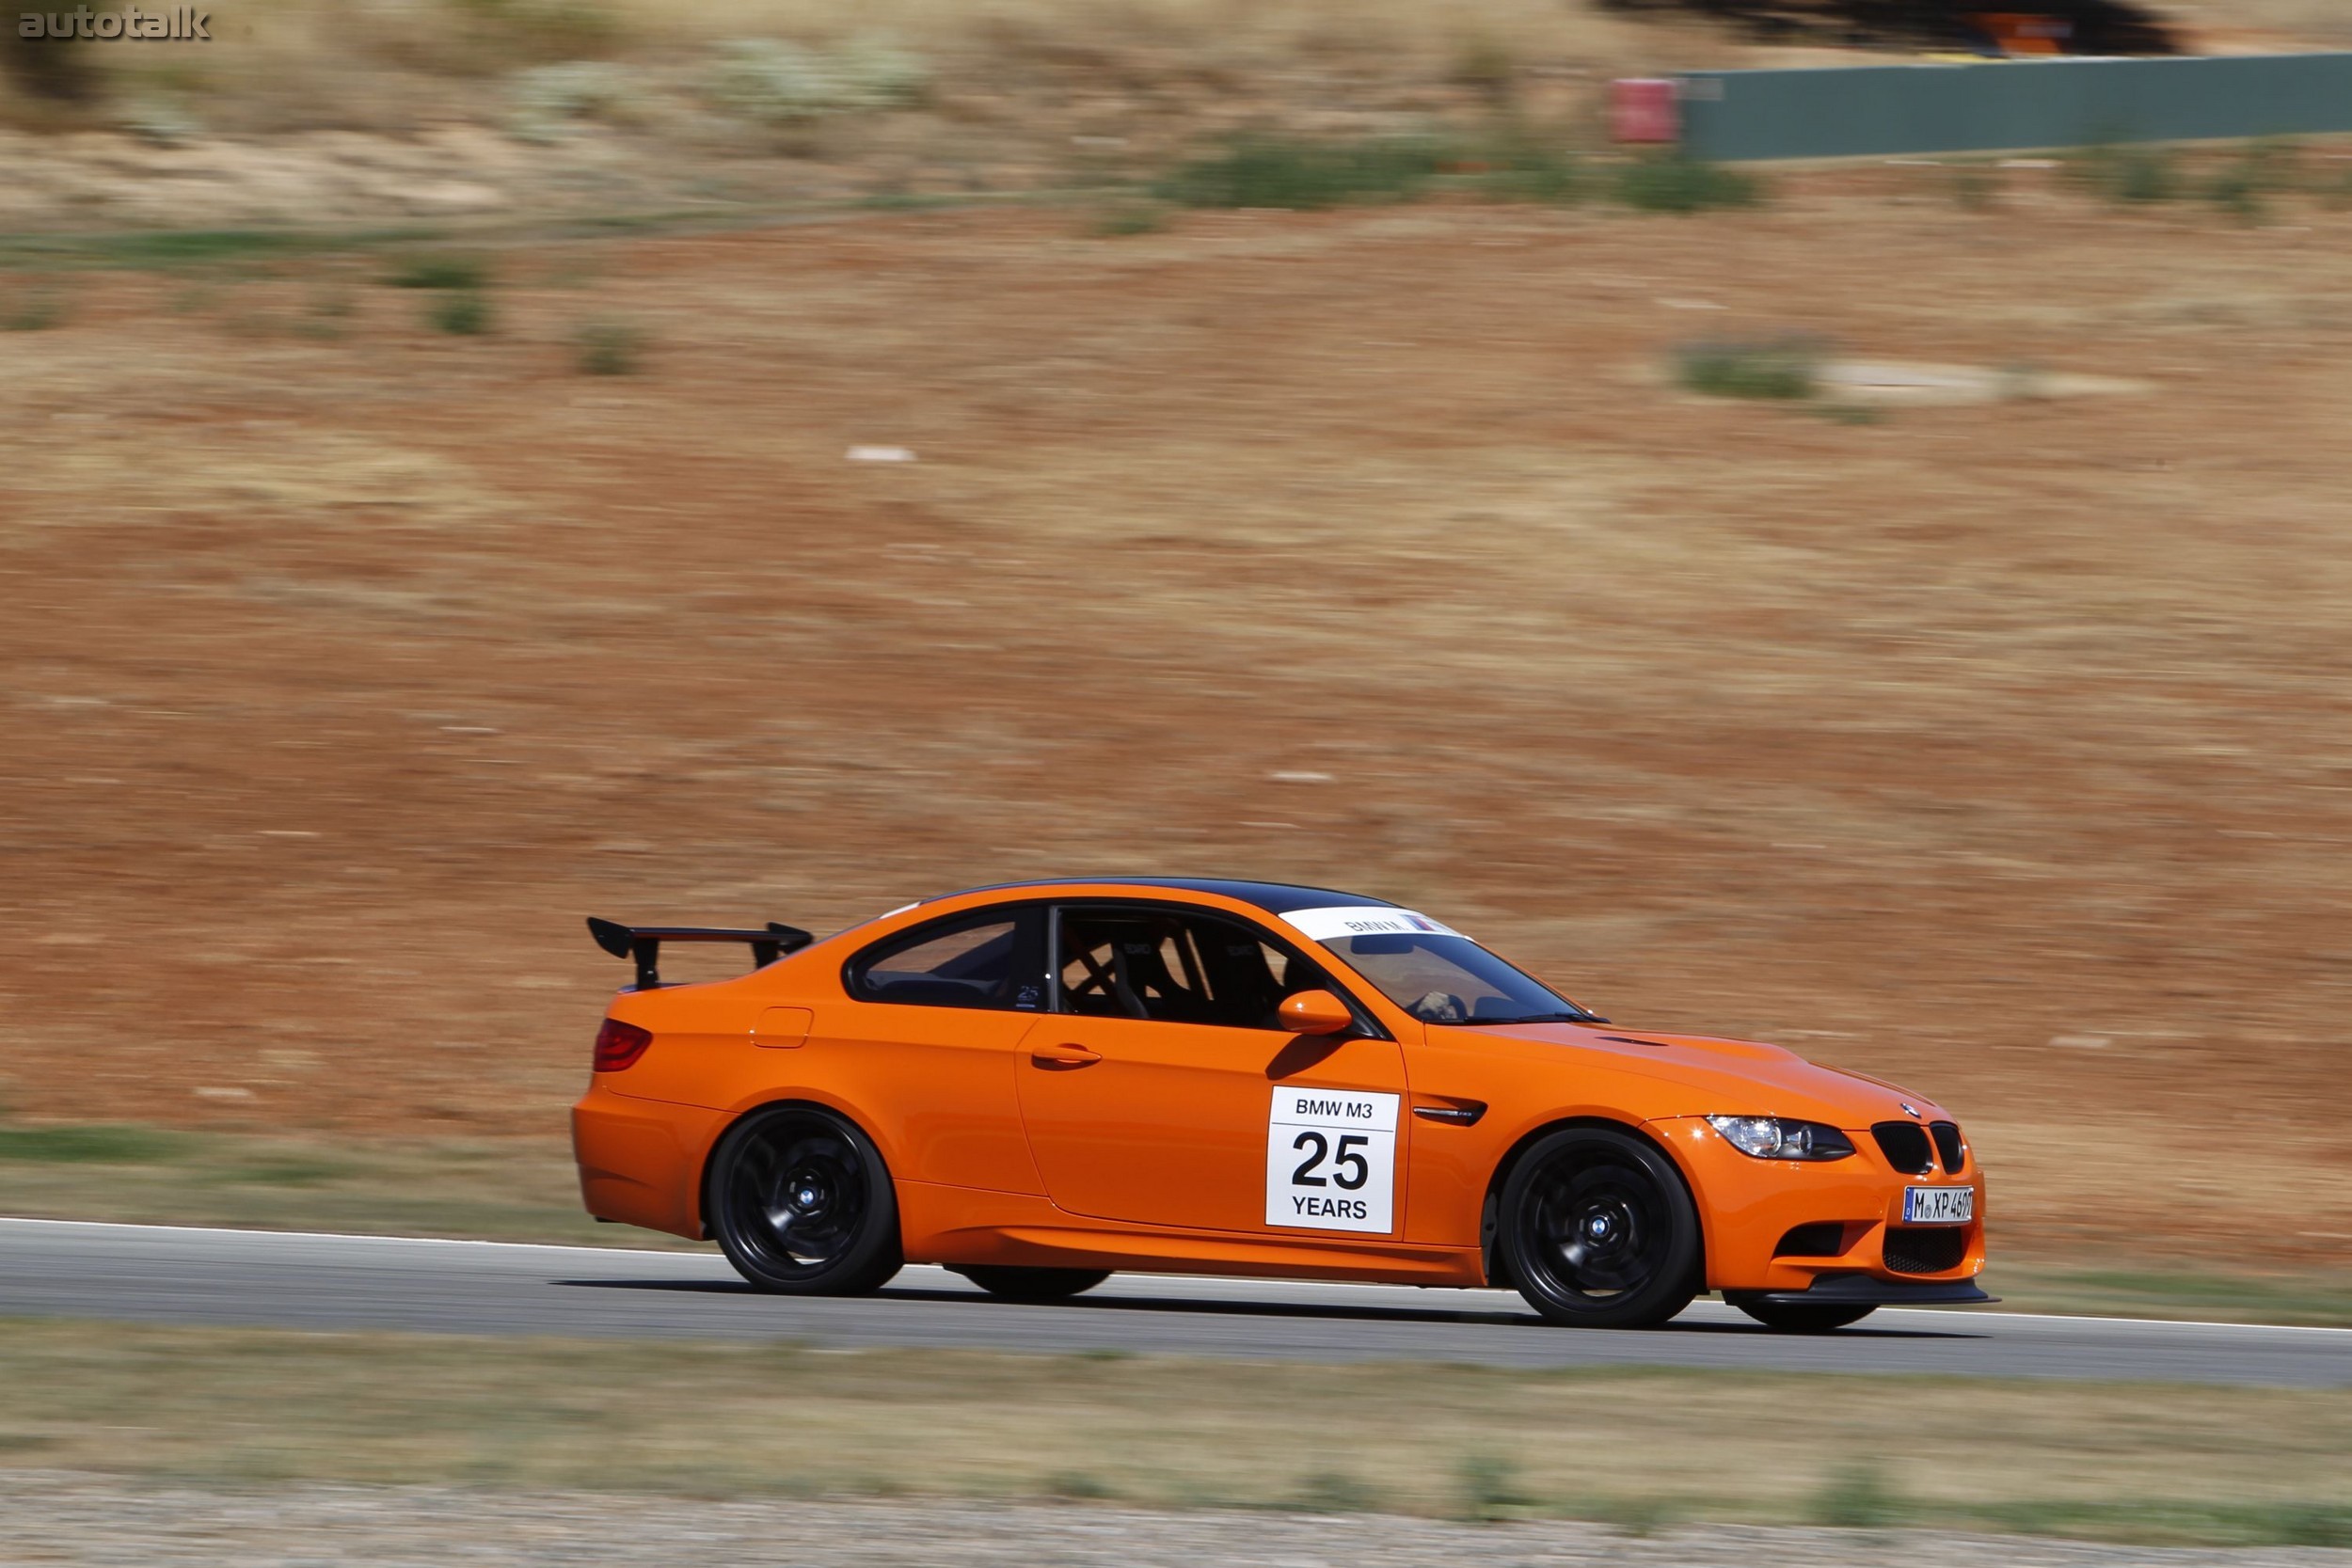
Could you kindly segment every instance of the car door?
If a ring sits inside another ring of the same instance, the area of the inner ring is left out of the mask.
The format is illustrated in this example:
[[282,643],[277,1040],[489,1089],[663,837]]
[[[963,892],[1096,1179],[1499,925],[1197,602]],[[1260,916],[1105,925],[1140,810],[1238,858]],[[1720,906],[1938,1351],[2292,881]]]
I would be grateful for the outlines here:
[[1055,1205],[1075,1214],[1114,1221],[1262,1235],[1344,1231],[1367,1238],[1402,1235],[1405,1069],[1401,1047],[1359,1009],[1363,1029],[1345,1037],[1295,1036],[1278,1026],[1280,999],[1298,990],[1337,988],[1300,949],[1239,918],[1177,903],[1086,901],[1057,905],[1050,914],[1048,978],[1054,1010],[1029,1028],[1016,1067],[1022,1113],[1037,1165]]

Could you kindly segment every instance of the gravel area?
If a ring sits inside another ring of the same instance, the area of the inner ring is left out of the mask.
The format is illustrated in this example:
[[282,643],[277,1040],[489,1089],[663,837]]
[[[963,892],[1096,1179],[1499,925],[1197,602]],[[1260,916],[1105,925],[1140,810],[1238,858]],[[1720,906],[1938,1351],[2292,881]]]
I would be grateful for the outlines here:
[[2166,1550],[2033,1539],[1708,1526],[1636,1539],[1599,1526],[1552,1522],[1477,1526],[1387,1516],[1143,1512],[1075,1505],[907,1502],[691,1501],[588,1495],[314,1485],[224,1490],[55,1472],[0,1473],[0,1563],[291,1568],[351,1562],[436,1568],[473,1564],[774,1564],[803,1568],[1199,1568],[1205,1562],[1282,1568],[1452,1568],[1473,1560],[1483,1567],[1749,1568],[1760,1560],[1873,1568],[1897,1560],[1911,1568],[2106,1568],[2110,1565],[2352,1568],[2352,1552],[2315,1549]]

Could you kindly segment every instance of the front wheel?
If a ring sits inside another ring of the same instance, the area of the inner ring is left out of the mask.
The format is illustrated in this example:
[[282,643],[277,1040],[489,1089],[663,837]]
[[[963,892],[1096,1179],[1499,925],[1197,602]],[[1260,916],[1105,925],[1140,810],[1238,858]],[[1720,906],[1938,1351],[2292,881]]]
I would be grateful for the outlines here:
[[1595,1327],[1645,1327],[1665,1323],[1688,1307],[1703,1279],[1697,1212],[1678,1172],[1659,1150],[1635,1135],[1604,1128],[1572,1128],[1549,1134],[1531,1148],[1513,1169],[1502,1192],[1499,1212],[1502,1261],[1526,1300],[1544,1317],[1557,1323]]
[[903,1266],[894,1188],[878,1150],[856,1126],[828,1110],[803,1105],[777,1107],[750,1116],[728,1132],[712,1158],[707,1209],[710,1227],[728,1259],[748,1281],[764,1291],[803,1295],[857,1294],[877,1289]]
[[1766,1302],[1740,1292],[1724,1292],[1724,1301],[1764,1326],[1776,1330],[1794,1333],[1822,1333],[1841,1328],[1858,1321],[1877,1309],[1874,1304],[1789,1304]]
[[1100,1285],[1110,1276],[1110,1271],[1068,1268],[974,1265],[950,1267],[950,1271],[962,1276],[991,1294],[1013,1301],[1044,1302],[1067,1299]]

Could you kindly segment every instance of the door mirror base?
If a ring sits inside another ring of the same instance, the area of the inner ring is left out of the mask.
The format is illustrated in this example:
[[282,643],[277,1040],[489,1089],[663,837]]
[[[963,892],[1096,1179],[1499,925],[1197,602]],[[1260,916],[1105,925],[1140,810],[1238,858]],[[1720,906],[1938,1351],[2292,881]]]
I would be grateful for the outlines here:
[[1297,992],[1280,1002],[1279,1012],[1282,1028],[1295,1035],[1323,1037],[1340,1034],[1354,1028],[1356,1021],[1353,1011],[1345,1002],[1328,990],[1316,990]]

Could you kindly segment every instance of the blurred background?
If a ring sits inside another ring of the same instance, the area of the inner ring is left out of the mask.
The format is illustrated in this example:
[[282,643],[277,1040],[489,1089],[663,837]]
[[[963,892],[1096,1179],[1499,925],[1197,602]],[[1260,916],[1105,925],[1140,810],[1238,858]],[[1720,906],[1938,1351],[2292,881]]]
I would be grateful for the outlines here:
[[[1313,881],[1427,909],[1626,1025],[1763,1038],[1937,1096],[1989,1166],[1993,1289],[2013,1308],[2352,1326],[2352,1134],[2339,1113],[2352,1000],[2352,135],[2134,139],[2083,112],[2085,146],[1708,163],[1749,89],[1679,72],[1956,63],[1902,80],[2063,82],[2066,71],[2352,50],[2352,10],[2331,0],[2041,0],[1995,14],[1922,0],[222,0],[201,39],[0,37],[0,1215],[688,1248],[580,1214],[564,1119],[621,966],[591,946],[580,917],[838,929],[926,895],[1024,877],[1129,871]],[[2352,1545],[2343,1336],[2022,1323],[1810,1348],[1690,1325],[1650,1339],[1721,1367],[1598,1366],[1637,1350],[1543,1350],[1558,1366],[1275,1364],[1074,1349],[1068,1308],[1023,1354],[350,1332],[450,1288],[418,1260],[687,1280],[704,1260],[50,1228],[0,1219],[8,1309],[175,1320],[9,1319],[0,1336],[0,1550],[54,1561],[673,1561],[682,1539],[739,1561],[1685,1561],[1659,1529],[1731,1520],[1724,1558],[1885,1562],[1891,1525],[1938,1530],[1938,1561],[2017,1561],[1986,1529],[2182,1545]],[[2180,1384],[1805,1374],[2040,1333],[2104,1336],[2078,1375],[2153,1377],[2128,1347],[2170,1344]],[[367,1259],[326,1317],[290,1319],[221,1257],[312,1245]],[[1453,1332],[1424,1308],[1293,1309],[1342,1351],[1386,1311]],[[84,1305],[43,1308],[37,1248],[80,1248]],[[931,1280],[877,1312],[1057,1312],[922,1301]],[[761,1305],[670,1294],[667,1323]],[[2127,1561],[2042,1542],[2035,1562]],[[665,954],[687,979],[734,958]]]
[[2352,990],[2352,142],[2328,137],[1744,166],[1609,139],[1617,78],[2075,51],[2197,55],[2352,48],[2352,11],[2319,0],[2044,7],[2023,24],[1893,5],[1266,0],[249,0],[210,14],[210,42],[11,40],[0,133],[0,643],[8,744],[0,757],[0,1208],[8,1213],[596,1241],[572,1192],[564,1117],[619,967],[586,940],[581,916],[835,928],[964,884],[1101,870],[1308,880],[1408,903],[1465,929],[1623,1023],[1761,1038],[1930,1091],[1963,1116],[1992,1178],[1993,1286],[2022,1305],[2352,1321],[2352,1135],[2336,1116]]

